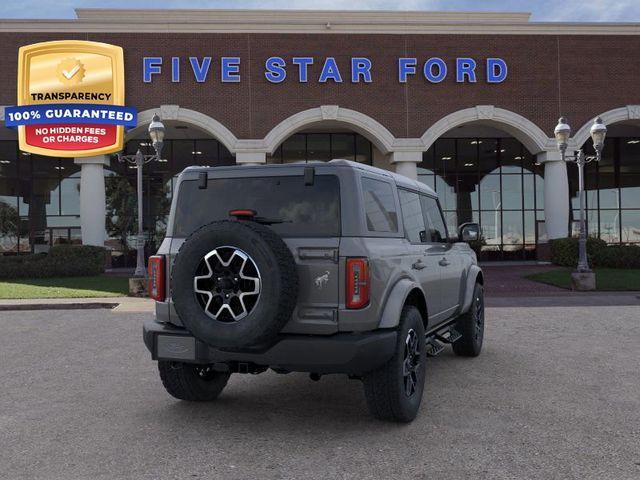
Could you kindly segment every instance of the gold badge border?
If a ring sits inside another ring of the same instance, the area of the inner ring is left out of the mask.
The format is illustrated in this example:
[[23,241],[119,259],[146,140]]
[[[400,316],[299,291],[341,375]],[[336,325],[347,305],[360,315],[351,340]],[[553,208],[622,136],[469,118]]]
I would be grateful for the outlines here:
[[[113,101],[108,104],[124,106],[125,94],[124,67],[124,56],[122,47],[110,44],[99,42],[76,40],[61,40],[36,43],[19,48],[18,67],[18,105],[32,105],[29,101],[29,72],[28,67],[33,56],[49,53],[64,53],[70,55],[82,53],[91,53],[104,55],[111,58],[112,64]],[[58,150],[28,145],[26,141],[25,126],[18,126],[19,147],[21,151],[47,156],[68,158],[75,157],[89,157],[122,151],[124,143],[124,126],[118,125],[116,133],[116,140],[114,144],[94,149],[72,150]]]

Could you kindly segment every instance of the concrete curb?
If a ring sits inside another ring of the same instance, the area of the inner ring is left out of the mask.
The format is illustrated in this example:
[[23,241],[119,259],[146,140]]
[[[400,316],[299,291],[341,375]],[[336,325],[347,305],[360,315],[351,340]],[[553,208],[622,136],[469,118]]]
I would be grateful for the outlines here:
[[45,310],[68,310],[91,309],[113,309],[120,305],[118,302],[85,302],[81,303],[40,303],[8,304],[0,304],[0,311],[22,311]]

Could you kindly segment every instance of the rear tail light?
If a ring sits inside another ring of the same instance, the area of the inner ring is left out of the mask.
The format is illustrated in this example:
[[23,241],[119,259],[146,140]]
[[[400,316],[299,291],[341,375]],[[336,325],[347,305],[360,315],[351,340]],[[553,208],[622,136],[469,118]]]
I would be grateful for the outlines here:
[[370,298],[369,264],[367,258],[348,258],[346,262],[346,307],[349,309],[359,309],[368,305]]
[[165,257],[160,255],[149,257],[148,268],[149,282],[148,289],[150,298],[161,302],[165,300]]

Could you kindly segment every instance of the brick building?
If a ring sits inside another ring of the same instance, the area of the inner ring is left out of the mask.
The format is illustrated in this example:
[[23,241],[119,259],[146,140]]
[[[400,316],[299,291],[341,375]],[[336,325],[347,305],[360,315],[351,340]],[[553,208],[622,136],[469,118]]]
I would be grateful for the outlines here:
[[[15,105],[18,47],[46,40],[83,39],[123,46],[125,59],[126,105],[138,108],[140,126],[127,134],[126,152],[149,148],[145,130],[154,112],[159,113],[168,130],[162,161],[144,167],[145,227],[152,241],[162,236],[175,179],[182,169],[191,164],[274,163],[347,158],[403,173],[433,186],[439,194],[451,230],[464,221],[479,221],[484,231],[484,259],[531,259],[547,240],[575,233],[578,206],[576,166],[561,162],[552,133],[559,116],[566,116],[573,128],[570,148],[590,150],[589,126],[600,115],[609,129],[602,161],[586,168],[588,231],[610,243],[640,243],[640,23],[530,23],[528,13],[472,13],[176,10],[166,11],[79,9],[74,20],[0,20],[0,53],[4,63],[0,75],[0,105]],[[15,132],[4,127],[0,136],[0,220],[0,252],[41,251],[53,244],[67,242],[104,243],[113,250],[115,265],[126,265],[122,236],[104,218],[134,214],[117,202],[117,194],[135,184],[135,170],[106,156],[80,160],[44,157],[19,152]]]

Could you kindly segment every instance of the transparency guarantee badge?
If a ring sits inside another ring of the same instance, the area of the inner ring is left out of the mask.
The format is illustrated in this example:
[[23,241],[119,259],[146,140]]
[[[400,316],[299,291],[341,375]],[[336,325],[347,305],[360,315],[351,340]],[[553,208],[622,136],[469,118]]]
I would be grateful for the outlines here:
[[125,89],[123,51],[121,47],[103,43],[84,41],[51,41],[19,48],[18,77],[18,106],[5,108],[5,126],[18,128],[20,150],[42,155],[65,157],[84,157],[122,151],[125,127],[134,128],[137,124],[137,111],[133,108],[124,106]]

